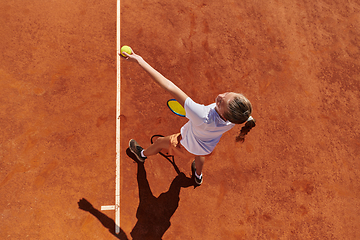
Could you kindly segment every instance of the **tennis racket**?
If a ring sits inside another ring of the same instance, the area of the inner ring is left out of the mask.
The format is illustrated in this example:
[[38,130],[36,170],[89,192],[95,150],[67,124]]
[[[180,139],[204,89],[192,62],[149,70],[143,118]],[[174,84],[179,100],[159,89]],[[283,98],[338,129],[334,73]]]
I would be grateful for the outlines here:
[[171,111],[175,114],[179,116],[184,117],[186,116],[186,114],[185,110],[180,103],[175,100],[177,99],[171,99],[167,101],[167,105]]

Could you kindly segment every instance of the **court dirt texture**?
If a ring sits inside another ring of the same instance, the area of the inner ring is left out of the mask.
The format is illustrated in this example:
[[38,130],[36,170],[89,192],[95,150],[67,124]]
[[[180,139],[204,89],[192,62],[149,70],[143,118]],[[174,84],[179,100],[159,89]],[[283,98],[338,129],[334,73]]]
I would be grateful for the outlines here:
[[[0,88],[0,239],[293,239],[360,239],[360,62],[360,3],[354,0],[327,0],[221,1],[201,0],[197,1],[121,0],[121,45],[129,45],[156,69],[179,86],[195,101],[206,105],[213,103],[217,94],[229,91],[240,92],[249,98],[254,108],[253,116],[257,121],[256,127],[249,132],[243,143],[234,141],[242,126],[237,126],[225,134],[211,156],[205,160],[203,185],[194,189],[190,182],[192,159],[176,158],[173,164],[161,155],[151,157],[143,164],[136,163],[128,150],[128,141],[133,138],[146,148],[154,134],[168,135],[178,132],[187,119],[174,115],[165,104],[171,96],[155,84],[145,72],[134,63],[121,59],[121,115],[116,117],[116,21],[116,0],[34,1],[13,0],[0,2]],[[115,211],[101,211],[101,206],[115,204],[116,120],[121,117],[121,234],[114,232]]]

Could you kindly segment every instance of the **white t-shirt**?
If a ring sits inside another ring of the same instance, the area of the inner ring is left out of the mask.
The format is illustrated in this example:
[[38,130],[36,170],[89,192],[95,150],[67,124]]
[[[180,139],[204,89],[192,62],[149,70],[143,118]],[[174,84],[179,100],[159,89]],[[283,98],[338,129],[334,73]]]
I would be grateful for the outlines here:
[[186,112],[186,116],[189,120],[181,129],[181,133],[182,139],[180,143],[191,153],[195,155],[207,155],[211,153],[219,141],[223,133],[231,129],[235,124],[228,121],[224,121],[215,110],[216,103],[205,106],[194,102],[190,97],[185,100],[184,107]]

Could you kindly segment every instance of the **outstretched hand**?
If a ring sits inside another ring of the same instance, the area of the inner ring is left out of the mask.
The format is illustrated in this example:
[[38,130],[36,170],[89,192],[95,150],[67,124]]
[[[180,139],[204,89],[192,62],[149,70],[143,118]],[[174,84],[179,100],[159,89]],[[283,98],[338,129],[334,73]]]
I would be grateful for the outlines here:
[[127,56],[125,58],[120,52],[119,55],[127,60],[132,62],[136,62],[138,63],[142,58],[141,56],[134,53],[134,52],[133,50],[131,54],[129,54],[125,52],[122,53]]

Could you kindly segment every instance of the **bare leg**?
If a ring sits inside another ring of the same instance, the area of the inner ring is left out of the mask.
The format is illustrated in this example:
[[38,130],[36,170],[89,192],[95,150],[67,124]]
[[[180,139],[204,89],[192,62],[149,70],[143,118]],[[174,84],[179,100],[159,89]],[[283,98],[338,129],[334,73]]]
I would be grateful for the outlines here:
[[169,149],[170,145],[170,136],[165,136],[167,137],[159,137],[154,143],[144,150],[144,155],[148,157],[149,156],[155,155],[161,151],[163,149]]
[[205,156],[195,156],[195,164],[197,176],[198,175],[200,176],[202,172],[203,166],[205,160]]

